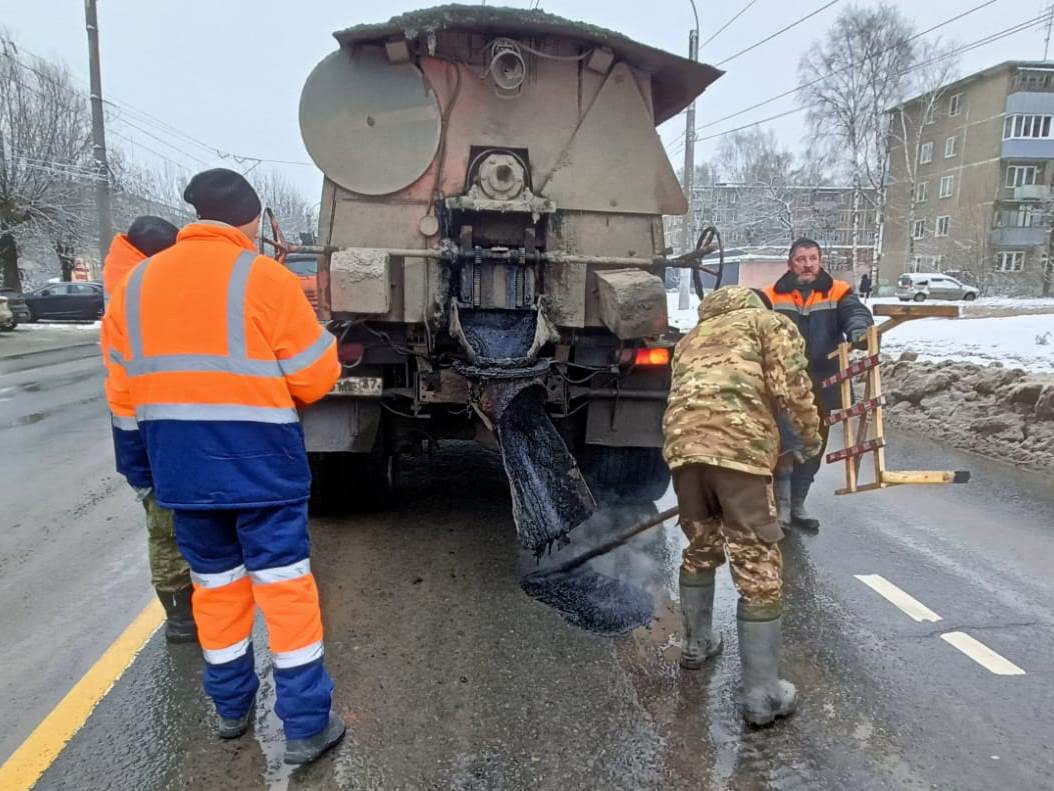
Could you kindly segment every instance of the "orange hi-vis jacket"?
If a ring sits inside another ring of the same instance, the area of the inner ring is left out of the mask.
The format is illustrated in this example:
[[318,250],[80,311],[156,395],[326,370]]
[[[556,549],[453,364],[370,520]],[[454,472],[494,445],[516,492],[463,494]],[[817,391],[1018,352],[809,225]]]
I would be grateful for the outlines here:
[[115,235],[103,264],[103,283],[104,295],[108,301],[121,279],[126,275],[139,263],[147,257],[127,239],[127,235],[122,233]]
[[140,429],[159,505],[179,509],[210,509],[263,507],[307,500],[310,478],[297,407],[320,399],[341,375],[334,337],[319,324],[294,274],[272,259],[256,253],[250,240],[239,230],[222,223],[201,220],[180,230],[176,244],[141,263],[117,285],[104,320],[104,332],[109,348],[107,397],[117,428]]

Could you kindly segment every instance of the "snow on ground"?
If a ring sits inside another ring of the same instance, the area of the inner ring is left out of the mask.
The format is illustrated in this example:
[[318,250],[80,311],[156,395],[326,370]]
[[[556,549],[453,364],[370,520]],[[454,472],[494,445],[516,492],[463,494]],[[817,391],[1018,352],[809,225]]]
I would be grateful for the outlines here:
[[51,322],[21,323],[17,326],[19,332],[27,330],[34,331],[45,330],[49,331],[60,330],[97,332],[101,326],[101,321],[96,321],[92,322]]
[[[1001,297],[981,297],[971,301],[927,300],[920,304],[929,305],[955,305],[967,308],[1002,308],[1018,310],[1023,313],[1041,310],[1049,310],[1054,312],[1054,298],[1023,298]],[[904,302],[895,297],[880,297],[868,300],[868,305],[883,304],[913,304]]]
[[[957,319],[920,319],[907,322],[891,331],[883,340],[883,351],[896,356],[905,351],[917,352],[921,360],[955,360],[986,364],[998,361],[1008,368],[1019,367],[1033,373],[1054,373],[1054,300],[1012,300],[1004,298],[979,299],[974,303],[937,303],[942,304],[992,305],[997,300],[1001,307],[1015,309],[1023,305],[1029,306],[1043,302],[1050,304],[1050,313]],[[678,294],[667,293],[670,324],[686,332],[697,324],[698,299],[693,295],[688,310],[678,310]],[[1047,340],[1045,345],[1036,341],[1045,335]],[[898,301],[881,299],[874,302]]]

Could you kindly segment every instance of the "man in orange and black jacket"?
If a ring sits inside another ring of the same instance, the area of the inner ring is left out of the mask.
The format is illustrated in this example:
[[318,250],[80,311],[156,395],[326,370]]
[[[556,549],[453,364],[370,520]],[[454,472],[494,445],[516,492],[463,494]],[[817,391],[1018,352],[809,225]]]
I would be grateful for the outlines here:
[[[841,406],[838,388],[821,388],[818,382],[838,372],[838,361],[827,356],[846,340],[860,342],[874,321],[870,311],[853,292],[850,284],[833,278],[822,268],[822,252],[819,244],[812,239],[800,238],[792,244],[788,258],[788,272],[777,281],[764,289],[774,309],[792,321],[804,337],[815,394],[822,416]],[[781,522],[809,530],[819,529],[819,522],[807,513],[804,506],[807,495],[822,460],[822,450],[820,455],[795,465],[789,479],[785,476],[777,476],[776,484]],[[821,431],[825,446],[827,438],[826,420],[821,419]]]

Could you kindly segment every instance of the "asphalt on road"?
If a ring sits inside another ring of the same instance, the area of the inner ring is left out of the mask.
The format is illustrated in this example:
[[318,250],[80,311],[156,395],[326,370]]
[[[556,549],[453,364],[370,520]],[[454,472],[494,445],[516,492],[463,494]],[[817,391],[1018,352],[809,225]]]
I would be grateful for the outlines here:
[[[866,788],[1041,788],[1054,786],[1050,690],[1054,667],[1054,489],[1052,481],[903,435],[892,438],[888,461],[893,469],[966,468],[975,474],[970,485],[903,489],[835,498],[839,469],[825,468],[813,504],[825,527],[818,535],[789,534],[783,545],[788,583],[784,670],[802,695],[798,714],[772,729],[751,730],[740,722],[732,700],[738,679],[733,592],[726,570],[719,577],[717,622],[726,637],[725,651],[709,669],[689,674],[676,665],[680,624],[673,583],[682,537],[671,525],[604,560],[601,568],[656,587],[656,621],[620,639],[582,633],[521,592],[518,580],[534,563],[517,551],[502,470],[495,456],[469,444],[445,448],[434,461],[407,461],[394,508],[382,515],[312,520],[313,565],[320,582],[327,633],[327,664],[336,682],[335,704],[351,724],[347,739],[332,755],[295,772],[281,764],[282,743],[262,629],[256,628],[257,666],[264,676],[254,730],[240,741],[219,742],[200,683],[200,656],[194,648],[166,646],[158,632],[37,784],[39,789],[298,788]],[[149,600],[144,531],[137,504],[113,471],[105,408],[98,398],[102,378],[93,357],[11,372],[0,365],[0,431],[4,441],[4,505],[11,526],[0,534],[0,589],[5,727],[0,734],[0,761],[7,757]],[[940,637],[963,631],[1025,672],[999,676]],[[856,577],[875,574],[916,599],[941,620],[915,620]]]

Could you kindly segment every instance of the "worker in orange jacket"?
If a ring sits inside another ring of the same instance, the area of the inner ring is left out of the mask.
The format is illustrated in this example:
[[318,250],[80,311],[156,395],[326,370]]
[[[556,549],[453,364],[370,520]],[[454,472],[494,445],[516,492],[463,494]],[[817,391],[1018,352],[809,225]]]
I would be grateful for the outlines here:
[[262,609],[268,628],[277,695],[276,711],[284,725],[287,763],[309,763],[342,738],[346,725],[331,708],[333,684],[323,665],[323,633],[318,592],[309,561],[307,515],[310,477],[297,407],[314,402],[329,392],[340,373],[334,338],[318,323],[294,274],[275,261],[255,252],[252,239],[258,232],[261,203],[244,177],[230,170],[216,169],[197,174],[188,184],[183,197],[195,207],[199,220],[180,230],[176,245],[139,264],[116,288],[105,320],[113,367],[107,395],[117,420],[136,425],[141,432],[158,502],[174,510],[178,544],[189,563],[194,584],[193,609],[205,658],[204,686],[217,707],[220,737],[236,738],[248,729],[258,688],[251,641],[255,605]]
[[[196,641],[196,630],[191,608],[192,585],[189,568],[177,545],[172,510],[159,506],[153,491],[153,482],[137,427],[112,421],[117,469],[128,478],[145,510],[148,541],[148,556],[153,587],[166,612],[165,638],[168,643],[187,643]],[[175,244],[179,228],[159,217],[141,216],[132,223],[127,233],[115,235],[103,265],[104,291],[107,301],[119,282],[141,261]],[[107,338],[103,331],[100,340],[108,374],[112,368]]]

